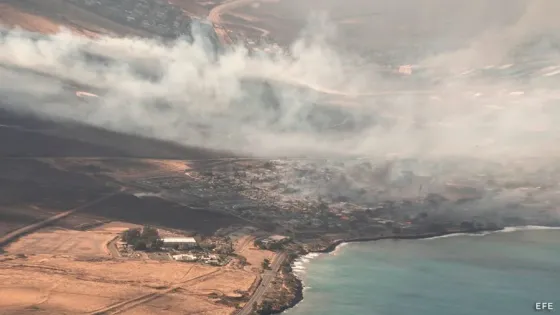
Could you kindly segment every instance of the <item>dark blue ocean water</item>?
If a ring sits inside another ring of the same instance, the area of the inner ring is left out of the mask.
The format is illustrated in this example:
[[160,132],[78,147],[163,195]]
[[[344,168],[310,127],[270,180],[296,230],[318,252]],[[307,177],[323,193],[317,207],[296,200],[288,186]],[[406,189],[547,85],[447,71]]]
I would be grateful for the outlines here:
[[560,230],[519,230],[510,232],[501,232],[480,236],[455,236],[422,240],[388,240],[366,243],[347,244],[330,254],[323,254],[311,259],[306,258],[295,266],[305,283],[304,300],[293,309],[285,313],[291,315],[409,315],[468,315],[497,314],[518,315],[535,313],[534,304],[539,301],[554,302],[557,309],[552,313],[560,312]]

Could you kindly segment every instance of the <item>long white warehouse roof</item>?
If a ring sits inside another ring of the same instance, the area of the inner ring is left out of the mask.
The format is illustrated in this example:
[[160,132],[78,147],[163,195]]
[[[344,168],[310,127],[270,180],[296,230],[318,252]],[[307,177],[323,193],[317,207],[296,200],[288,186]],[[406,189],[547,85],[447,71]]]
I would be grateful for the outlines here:
[[170,237],[168,238],[164,238],[162,239],[163,243],[196,243],[196,240],[192,237]]

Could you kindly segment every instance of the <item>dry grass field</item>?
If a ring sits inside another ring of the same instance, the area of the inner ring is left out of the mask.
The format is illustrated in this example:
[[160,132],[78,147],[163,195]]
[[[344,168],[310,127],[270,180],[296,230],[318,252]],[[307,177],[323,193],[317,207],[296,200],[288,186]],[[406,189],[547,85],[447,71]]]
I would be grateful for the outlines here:
[[236,253],[246,258],[249,265],[245,266],[245,270],[249,270],[253,272],[258,272],[262,269],[261,265],[264,259],[268,259],[272,261],[276,253],[268,250],[263,250],[259,249],[254,246],[254,237],[248,236],[243,236],[237,241],[236,248]]
[[62,27],[74,33],[84,36],[93,37],[97,36],[96,33],[83,29],[79,29],[76,27],[71,25],[58,23],[45,17],[29,13],[7,4],[0,3],[0,25],[10,28],[17,27],[28,31],[39,32],[45,34],[53,34],[61,31]]
[[181,175],[189,168],[187,162],[178,160],[138,159],[121,159],[99,158],[52,158],[43,160],[54,167],[62,170],[88,172],[94,174],[102,174],[120,180],[133,180],[139,178]]
[[123,312],[122,315],[145,315],[158,314],[165,315],[188,314],[221,315],[230,315],[235,310],[232,308],[226,307],[209,302],[205,297],[193,295],[182,291],[178,291],[166,295],[151,302]]
[[150,36],[148,33],[128,27],[110,20],[91,12],[78,7],[64,0],[2,0],[4,2],[0,8],[0,24],[10,27],[19,27],[29,31],[44,33],[44,34],[55,33],[63,27],[81,35],[90,36],[97,36],[98,34],[123,35]]
[[[232,266],[214,267],[201,264],[143,259],[114,259],[107,248],[107,244],[124,230],[136,226],[129,223],[111,222],[86,231],[47,228],[23,237],[4,248],[5,252],[0,258],[0,309],[2,314],[69,314],[101,312],[127,314],[231,314],[235,309],[219,302],[213,294],[223,297],[238,297],[240,291],[250,291],[258,276],[258,272],[239,269]],[[250,250],[253,244],[246,239],[243,248],[249,261],[260,266],[263,257],[271,257],[268,251]]]
[[9,246],[4,250],[14,254],[24,254],[28,255],[35,254],[51,254],[55,255],[68,254],[79,256],[98,257],[96,256],[109,257],[110,253],[107,248],[107,243],[118,235],[115,233],[107,232],[85,231],[59,230],[52,229],[50,230],[44,230],[25,236]]
[[[11,312],[18,314],[41,310],[49,314],[70,314],[90,312],[115,307],[127,314],[187,314],[210,310],[209,314],[230,314],[234,309],[211,301],[207,294],[217,291],[227,295],[236,295],[234,290],[248,290],[257,275],[239,270],[222,270],[218,268],[195,264],[166,261],[91,261],[75,260],[65,255],[57,256],[43,254],[3,261],[0,267],[0,306],[4,314]],[[155,299],[142,299],[151,294],[157,294]],[[168,292],[166,288],[177,288]],[[132,301],[139,297],[139,303]]]

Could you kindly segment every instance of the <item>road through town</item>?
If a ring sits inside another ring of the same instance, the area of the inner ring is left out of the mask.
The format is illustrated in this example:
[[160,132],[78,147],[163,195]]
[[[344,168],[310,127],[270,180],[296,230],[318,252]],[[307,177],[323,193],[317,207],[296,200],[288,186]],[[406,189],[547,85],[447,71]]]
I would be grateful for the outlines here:
[[222,24],[221,16],[231,10],[248,5],[256,0],[229,0],[231,1],[226,1],[219,5],[211,9],[208,15],[208,19],[213,23],[218,24]]

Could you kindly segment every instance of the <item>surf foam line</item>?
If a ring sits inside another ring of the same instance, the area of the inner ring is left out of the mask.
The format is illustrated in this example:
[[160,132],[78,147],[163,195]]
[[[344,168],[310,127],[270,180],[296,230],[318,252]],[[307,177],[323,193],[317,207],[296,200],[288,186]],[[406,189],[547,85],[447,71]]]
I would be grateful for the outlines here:
[[521,231],[547,230],[560,230],[560,227],[528,225],[529,226],[525,226],[505,227],[504,229],[495,231],[488,231],[477,233],[453,233],[440,236],[433,237],[422,239],[423,240],[429,240],[445,238],[453,237],[466,236],[471,236],[476,237],[485,236],[496,233],[509,233]]
[[318,253],[309,253],[296,259],[292,264],[292,269],[295,276],[301,281],[302,281],[303,287],[304,290],[310,288],[305,286],[303,282],[303,278],[305,274],[307,269],[306,265],[308,265],[311,261],[312,260],[320,256],[322,254]]

